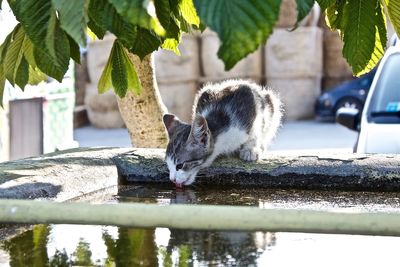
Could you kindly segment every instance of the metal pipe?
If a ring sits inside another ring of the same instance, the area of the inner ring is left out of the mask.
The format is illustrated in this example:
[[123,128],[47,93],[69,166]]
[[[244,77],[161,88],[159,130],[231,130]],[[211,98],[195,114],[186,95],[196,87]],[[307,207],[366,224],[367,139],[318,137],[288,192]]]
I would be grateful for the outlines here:
[[0,200],[0,223],[6,223],[82,224],[105,225],[111,225],[128,227],[145,228],[164,227],[180,229],[246,231],[298,232],[340,234],[348,234],[400,236],[400,213],[341,212],[283,209],[265,209],[254,207],[232,206],[188,205],[172,205],[166,206],[154,204],[138,204],[128,203],[106,204],[70,203],[58,203],[41,201],[21,200]]

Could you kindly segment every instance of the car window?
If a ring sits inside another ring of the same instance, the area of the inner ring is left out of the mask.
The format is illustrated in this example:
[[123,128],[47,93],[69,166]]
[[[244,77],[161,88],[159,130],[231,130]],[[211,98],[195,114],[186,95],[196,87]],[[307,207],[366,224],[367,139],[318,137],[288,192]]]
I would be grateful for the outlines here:
[[385,64],[377,81],[376,87],[372,96],[370,105],[368,113],[369,113],[369,116],[376,117],[382,116],[380,117],[390,117],[391,113],[400,113],[400,80],[399,76],[400,64],[400,53],[396,53],[391,55],[387,60]]

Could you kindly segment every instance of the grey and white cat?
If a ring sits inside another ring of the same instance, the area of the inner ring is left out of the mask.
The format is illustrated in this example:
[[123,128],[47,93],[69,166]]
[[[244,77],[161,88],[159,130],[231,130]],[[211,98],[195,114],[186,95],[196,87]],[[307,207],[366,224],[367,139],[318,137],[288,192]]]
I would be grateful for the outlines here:
[[209,166],[218,156],[237,153],[242,160],[249,161],[256,161],[275,135],[280,124],[282,115],[281,101],[274,92],[251,82],[242,80],[229,80],[215,84],[209,84],[202,88],[196,97],[193,114],[192,123],[188,124],[180,121],[174,114],[164,114],[163,120],[169,136],[169,142],[166,152],[166,160],[170,173],[170,180],[179,187],[193,183],[199,170]]

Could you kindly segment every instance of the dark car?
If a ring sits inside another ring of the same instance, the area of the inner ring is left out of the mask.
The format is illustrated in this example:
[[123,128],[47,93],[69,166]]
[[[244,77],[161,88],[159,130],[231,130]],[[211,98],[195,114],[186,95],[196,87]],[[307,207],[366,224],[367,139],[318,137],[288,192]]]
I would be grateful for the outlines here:
[[376,72],[376,68],[370,71],[370,72],[359,77],[351,81],[346,82],[335,87],[322,94],[317,100],[315,106],[315,115],[318,120],[330,121],[334,121],[337,110],[342,107],[349,107],[357,109],[361,112],[363,108],[368,92]]

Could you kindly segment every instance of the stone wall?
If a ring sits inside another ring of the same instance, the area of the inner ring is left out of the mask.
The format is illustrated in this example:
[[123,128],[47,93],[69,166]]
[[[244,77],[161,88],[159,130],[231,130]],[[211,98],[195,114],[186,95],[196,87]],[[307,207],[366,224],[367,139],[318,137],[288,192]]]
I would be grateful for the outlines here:
[[323,19],[320,23],[321,27],[323,31],[323,72],[322,89],[323,91],[328,90],[334,86],[338,85],[344,81],[353,79],[352,71],[350,66],[344,58],[342,54],[343,42],[340,37],[338,32],[334,32],[330,30]]
[[240,61],[229,71],[225,71],[225,66],[222,60],[218,58],[217,54],[220,44],[219,38],[215,32],[207,29],[201,35],[200,41],[201,43],[201,49],[200,53],[202,70],[201,82],[217,82],[222,80],[239,78],[250,79],[258,83],[262,82],[263,73],[262,72],[263,65],[262,60],[262,48],[259,49]]
[[187,122],[191,121],[192,106],[196,92],[199,87],[200,71],[199,44],[198,35],[183,35],[179,49],[181,54],[179,57],[173,52],[161,49],[155,52],[155,69],[158,87],[163,101],[169,112],[177,115],[182,120]]
[[275,29],[273,33],[270,37],[265,47],[265,71],[266,83],[280,94],[284,107],[286,120],[290,120],[307,119],[313,117],[314,105],[315,100],[320,93],[322,73],[322,32],[320,28],[316,27],[300,27],[291,33],[285,29]]

